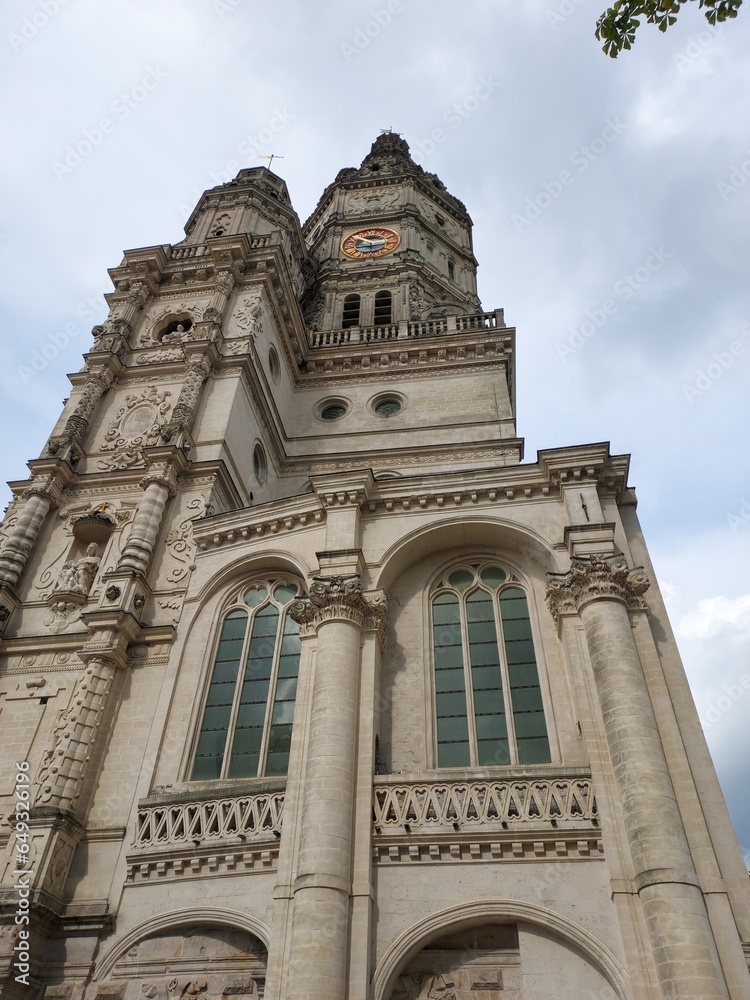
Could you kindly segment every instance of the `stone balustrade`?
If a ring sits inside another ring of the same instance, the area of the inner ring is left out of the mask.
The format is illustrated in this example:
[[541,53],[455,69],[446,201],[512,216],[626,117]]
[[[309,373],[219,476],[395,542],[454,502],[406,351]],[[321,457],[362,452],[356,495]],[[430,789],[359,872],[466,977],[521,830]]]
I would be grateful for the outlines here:
[[463,316],[449,316],[431,320],[410,322],[402,321],[390,325],[363,327],[355,326],[343,329],[313,332],[311,336],[311,347],[337,346],[346,344],[367,343],[382,341],[406,340],[485,330],[496,330],[502,327],[502,316],[497,312]]
[[178,848],[198,843],[202,846],[239,839],[267,839],[280,833],[284,800],[284,791],[247,795],[159,805],[150,805],[139,809],[136,832],[133,844],[134,848],[151,851],[161,848]]
[[477,829],[514,828],[525,825],[590,826],[596,822],[597,811],[591,778],[586,777],[557,776],[546,779],[514,780],[439,781],[427,782],[380,779],[375,783],[373,803],[373,823],[378,832],[411,830],[439,832],[441,827],[447,830],[468,827]]

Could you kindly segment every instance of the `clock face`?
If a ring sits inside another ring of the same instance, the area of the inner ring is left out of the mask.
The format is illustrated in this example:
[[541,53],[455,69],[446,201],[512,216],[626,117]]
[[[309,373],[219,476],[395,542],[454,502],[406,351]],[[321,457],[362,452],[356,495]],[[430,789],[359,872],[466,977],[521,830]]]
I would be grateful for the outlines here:
[[341,245],[342,252],[348,257],[353,259],[376,258],[382,257],[393,252],[398,246],[400,242],[400,235],[391,229],[379,228],[367,228],[351,234],[344,239]]

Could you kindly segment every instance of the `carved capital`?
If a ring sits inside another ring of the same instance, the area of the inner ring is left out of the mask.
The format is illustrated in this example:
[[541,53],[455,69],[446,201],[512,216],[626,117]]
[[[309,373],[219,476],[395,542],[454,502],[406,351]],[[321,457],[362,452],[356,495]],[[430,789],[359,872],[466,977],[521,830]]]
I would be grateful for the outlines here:
[[222,270],[217,273],[214,280],[217,290],[225,296],[231,292],[235,284],[236,280],[234,274],[228,270]]
[[23,499],[28,500],[33,497],[42,497],[49,501],[51,507],[56,508],[62,506],[63,502],[63,494],[61,484],[54,474],[37,475],[27,489],[23,492]]
[[165,462],[152,465],[146,475],[141,479],[139,484],[145,491],[150,485],[155,484],[165,487],[168,491],[170,497],[175,496],[178,491],[177,472],[173,465],[169,462]]
[[362,592],[360,576],[316,577],[310,587],[309,596],[294,602],[289,612],[292,619],[308,630],[316,631],[323,622],[340,619],[352,622],[362,629],[377,631],[380,638],[384,637],[387,608],[385,593],[381,590],[365,596]]
[[131,286],[127,297],[127,301],[140,310],[147,300],[150,293],[147,283],[142,281],[134,281]]
[[630,569],[624,556],[604,557],[593,555],[586,558],[572,559],[570,570],[565,574],[548,573],[546,600],[556,624],[562,615],[578,613],[584,605],[598,599],[618,600],[629,609],[644,609],[646,605],[641,595],[649,588],[650,582],[642,567]]

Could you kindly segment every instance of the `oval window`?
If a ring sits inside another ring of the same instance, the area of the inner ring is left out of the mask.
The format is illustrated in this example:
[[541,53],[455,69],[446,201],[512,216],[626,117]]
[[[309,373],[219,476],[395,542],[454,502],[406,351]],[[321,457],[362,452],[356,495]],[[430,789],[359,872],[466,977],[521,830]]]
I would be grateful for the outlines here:
[[253,453],[253,469],[255,477],[259,483],[264,483],[267,477],[267,463],[265,453],[260,443],[256,443]]

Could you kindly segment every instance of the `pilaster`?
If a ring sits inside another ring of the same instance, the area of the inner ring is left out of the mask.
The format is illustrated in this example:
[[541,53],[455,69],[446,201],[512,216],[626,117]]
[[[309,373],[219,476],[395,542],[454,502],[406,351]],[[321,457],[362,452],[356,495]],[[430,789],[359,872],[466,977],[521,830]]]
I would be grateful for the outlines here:
[[634,885],[642,905],[654,962],[663,997],[684,1000],[726,1000],[729,996],[667,763],[658,726],[633,634],[628,611],[646,608],[642,596],[650,584],[642,569],[630,569],[622,556],[605,557],[595,555],[573,559],[568,574],[548,574],[548,603],[557,623],[563,615],[578,614],[582,621],[603,718],[605,734],[622,808],[622,816],[634,869]]

